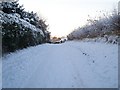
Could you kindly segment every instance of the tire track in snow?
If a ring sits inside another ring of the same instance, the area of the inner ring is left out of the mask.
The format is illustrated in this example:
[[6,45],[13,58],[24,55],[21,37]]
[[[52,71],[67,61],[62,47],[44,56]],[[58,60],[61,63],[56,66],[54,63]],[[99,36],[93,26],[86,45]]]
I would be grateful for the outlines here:
[[[96,61],[95,57],[94,57],[86,52],[80,48],[76,47],[72,45],[69,45],[69,47],[73,48],[79,51],[86,57],[88,58],[86,59],[90,62],[88,63],[91,67],[91,63],[93,67],[93,64],[97,64],[96,65],[98,64],[94,61]],[[93,71],[94,71],[94,70],[93,69]]]

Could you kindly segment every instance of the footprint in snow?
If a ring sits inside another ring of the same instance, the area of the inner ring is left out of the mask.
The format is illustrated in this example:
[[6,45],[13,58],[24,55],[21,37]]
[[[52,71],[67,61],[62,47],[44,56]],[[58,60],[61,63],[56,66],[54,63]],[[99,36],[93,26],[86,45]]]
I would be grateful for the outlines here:
[[74,77],[75,80],[78,78]]

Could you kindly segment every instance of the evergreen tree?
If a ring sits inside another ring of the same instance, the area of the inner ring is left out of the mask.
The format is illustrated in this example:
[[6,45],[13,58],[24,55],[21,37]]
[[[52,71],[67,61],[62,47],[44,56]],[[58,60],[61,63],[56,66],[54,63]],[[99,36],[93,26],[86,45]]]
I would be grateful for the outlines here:
[[25,48],[29,46],[32,46],[47,42],[49,41],[50,37],[50,32],[47,31],[47,29],[48,25],[46,25],[44,20],[39,18],[36,13],[32,12],[28,12],[24,11],[24,9],[22,5],[21,7],[18,3],[18,1],[13,1],[15,2],[2,2],[1,5],[2,11],[5,13],[0,13],[0,17],[1,17],[0,23],[2,24],[2,38],[3,44],[2,42],[3,49],[3,53],[6,52],[12,52],[16,50]]

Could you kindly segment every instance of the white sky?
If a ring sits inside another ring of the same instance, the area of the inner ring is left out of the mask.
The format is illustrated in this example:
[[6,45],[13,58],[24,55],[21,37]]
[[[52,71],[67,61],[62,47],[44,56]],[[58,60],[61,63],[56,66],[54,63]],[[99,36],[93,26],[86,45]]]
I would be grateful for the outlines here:
[[20,5],[23,4],[25,9],[28,11],[32,11],[37,12],[44,18],[45,18],[47,22],[49,25],[49,31],[50,31],[52,36],[62,36],[67,35],[74,29],[85,24],[89,14],[92,17],[99,16],[99,11],[105,11],[110,12],[117,7],[117,4],[119,0],[87,0],[19,0]]

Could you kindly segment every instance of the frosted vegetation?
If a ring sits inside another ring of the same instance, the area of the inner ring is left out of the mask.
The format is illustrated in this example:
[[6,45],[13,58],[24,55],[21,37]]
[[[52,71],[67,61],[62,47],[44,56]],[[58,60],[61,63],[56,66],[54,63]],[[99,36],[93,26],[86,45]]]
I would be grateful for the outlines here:
[[45,20],[41,18],[39,18],[37,14],[33,12],[26,12],[23,7],[24,6],[20,6],[18,2],[16,1],[12,2],[4,2],[0,3],[0,9],[1,7],[0,16],[0,24],[2,29],[1,34],[2,32],[2,41],[3,41],[2,45],[3,53],[13,52],[14,51],[20,49],[25,48],[29,46],[32,46],[47,42],[49,41],[50,37],[50,32],[47,31],[47,29],[48,25],[46,25]]
[[102,39],[100,40],[106,39],[103,41],[111,43],[118,43],[119,37],[118,37],[120,34],[120,16],[118,12],[116,11],[118,10],[115,10],[111,13],[113,14],[102,14],[104,15],[93,19],[91,19],[91,18],[87,20],[88,22],[85,26],[81,27],[79,27],[69,34],[68,37],[69,40],[76,40],[74,39],[81,40],[86,40],[84,39],[91,40],[98,41],[99,38],[99,40]]
[[[0,73],[2,82],[2,87],[5,88],[117,88],[118,86],[118,46],[117,44],[119,39],[118,35],[120,35],[120,16],[115,10],[112,14],[97,18],[93,19],[88,19],[88,23],[84,26],[76,29],[68,35],[68,40],[81,40],[81,42],[77,41],[67,41],[64,43],[59,44],[60,40],[65,38],[59,38],[54,37],[53,39],[55,43],[51,42],[50,38],[50,34],[47,30],[48,25],[46,25],[45,20],[39,17],[36,13],[32,12],[26,12],[23,7],[18,4],[15,0],[14,2],[4,2],[0,3],[0,9],[1,7],[0,16],[0,27],[3,30],[0,30],[0,34],[2,34],[2,42],[3,56],[1,61],[0,59],[0,67],[2,68]],[[116,44],[112,44],[96,43],[102,41],[105,42],[114,43]],[[94,41],[92,42],[82,42],[84,41]],[[50,44],[46,43],[47,42],[52,43]],[[41,44],[45,43],[47,44]]]

